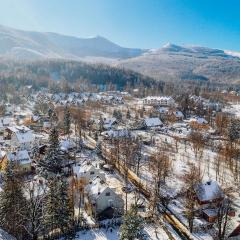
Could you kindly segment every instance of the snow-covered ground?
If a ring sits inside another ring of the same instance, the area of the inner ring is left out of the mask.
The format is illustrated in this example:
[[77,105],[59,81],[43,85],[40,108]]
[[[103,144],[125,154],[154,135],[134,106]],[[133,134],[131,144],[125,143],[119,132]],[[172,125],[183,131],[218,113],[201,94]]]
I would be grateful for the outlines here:
[[[174,197],[181,192],[184,186],[183,176],[188,170],[188,163],[194,163],[201,168],[203,175],[203,181],[213,180],[217,180],[222,187],[237,186],[237,182],[235,182],[233,174],[228,168],[225,164],[221,164],[220,168],[220,172],[218,176],[216,176],[216,170],[215,159],[217,154],[207,147],[203,150],[203,154],[201,158],[196,158],[192,146],[187,142],[185,143],[180,141],[177,145],[177,150],[174,138],[158,133],[154,135],[155,141],[155,146],[144,146],[143,150],[147,154],[156,153],[160,145],[169,146],[168,155],[172,160],[172,169],[168,177],[167,177],[165,186],[161,186],[161,191],[167,192],[168,196]],[[184,214],[185,209],[184,204],[184,200],[180,197],[178,197],[169,203],[169,208],[182,223],[187,226],[187,220]],[[231,219],[231,224],[235,227],[240,220],[240,210],[239,206],[240,198],[240,194],[239,189],[234,188],[234,201],[236,212],[236,217]],[[147,162],[141,165],[140,175],[143,180],[148,182],[150,187],[152,184],[152,175]],[[196,239],[213,239],[209,234],[201,232],[195,232]],[[195,218],[195,227],[199,227],[201,225],[203,227],[209,224],[203,219]]]
[[238,104],[232,104],[229,106],[224,108],[222,111],[225,112],[229,113],[236,116],[236,117],[240,117],[240,103]]
[[[78,232],[76,237],[75,240],[118,240],[119,238],[119,228],[114,228],[116,229],[112,229],[112,233],[110,230],[102,229],[91,230]],[[146,235],[147,239],[152,240],[168,240],[169,238],[167,234],[158,226],[153,224],[148,224],[144,226],[144,232]]]

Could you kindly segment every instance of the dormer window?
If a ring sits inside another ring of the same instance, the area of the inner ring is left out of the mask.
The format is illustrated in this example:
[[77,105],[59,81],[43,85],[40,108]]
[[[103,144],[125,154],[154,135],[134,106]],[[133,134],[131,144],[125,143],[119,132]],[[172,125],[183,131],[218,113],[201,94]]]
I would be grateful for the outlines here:
[[106,196],[110,196],[110,192],[106,192],[105,196],[106,194]]

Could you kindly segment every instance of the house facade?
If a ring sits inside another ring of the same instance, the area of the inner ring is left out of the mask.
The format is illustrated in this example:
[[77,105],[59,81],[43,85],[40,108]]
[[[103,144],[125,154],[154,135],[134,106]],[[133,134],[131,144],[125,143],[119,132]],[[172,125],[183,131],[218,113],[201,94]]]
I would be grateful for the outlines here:
[[99,178],[96,178],[87,186],[86,191],[84,204],[86,210],[89,215],[97,219],[111,218],[114,216],[119,216],[123,214],[124,210],[124,202],[121,196],[122,195],[117,194],[114,189],[110,188],[107,184],[101,182]]
[[175,104],[175,100],[171,97],[167,96],[160,96],[162,97],[154,96],[149,96],[143,99],[143,104],[145,105],[162,106],[173,106]]

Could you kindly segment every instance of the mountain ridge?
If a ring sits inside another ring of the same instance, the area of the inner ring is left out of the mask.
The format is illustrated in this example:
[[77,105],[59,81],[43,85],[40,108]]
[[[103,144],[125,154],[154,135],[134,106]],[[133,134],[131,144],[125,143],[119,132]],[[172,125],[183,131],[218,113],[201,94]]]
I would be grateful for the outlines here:
[[[20,30],[6,27],[0,24],[0,55],[4,57],[14,57],[26,59],[26,58],[33,59],[37,58],[37,56],[41,56],[47,58],[68,58],[77,60],[88,56],[114,58],[126,58],[133,57],[139,55],[145,51],[137,48],[126,48],[122,47],[99,35],[95,37],[87,38],[82,38],[49,32],[40,32]],[[26,52],[31,53],[36,53],[28,56],[25,55]]]
[[5,59],[30,60],[55,59],[60,59],[80,61],[84,61],[90,63],[103,63],[117,67],[124,68],[138,72],[160,81],[173,81],[192,80],[225,83],[236,83],[240,82],[240,53],[229,50],[225,50],[193,45],[179,45],[171,43],[166,44],[160,48],[156,49],[124,48],[101,36],[86,38],[82,38],[55,33],[49,32],[41,33],[43,32],[26,31],[10,28],[0,25],[0,57]]

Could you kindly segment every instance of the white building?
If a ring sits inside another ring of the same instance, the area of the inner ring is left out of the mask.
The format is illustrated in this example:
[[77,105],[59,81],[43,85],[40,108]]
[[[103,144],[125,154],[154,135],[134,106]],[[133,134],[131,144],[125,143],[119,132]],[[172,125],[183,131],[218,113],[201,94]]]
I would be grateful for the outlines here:
[[174,99],[170,96],[160,96],[162,97],[156,96],[149,96],[143,99],[143,104],[146,105],[168,106],[173,106],[175,103]]
[[87,184],[92,181],[97,177],[104,182],[106,181],[105,174],[104,172],[99,169],[95,167],[91,164],[83,164],[85,165],[81,165],[73,166],[73,173],[76,178]]
[[97,177],[88,185],[86,189],[85,208],[89,215],[90,215],[96,218],[103,217],[111,217],[114,215],[120,215],[123,213],[124,209],[124,202],[121,196],[122,195],[117,194],[114,189],[110,188],[109,186],[104,183],[101,182],[100,178]]
[[7,156],[8,161],[15,161],[20,167],[20,169],[26,172],[27,171],[31,171],[31,165],[32,161],[30,157],[28,152],[25,150],[21,150],[13,153],[8,153]]
[[7,129],[8,137],[10,138],[11,146],[14,148],[21,150],[28,150],[28,151],[32,148],[35,138],[35,137],[32,131],[28,128],[24,126],[16,126],[12,127],[8,127]]
[[5,117],[1,117],[0,120],[0,131],[4,131],[7,127],[11,126],[12,122],[10,118]]

